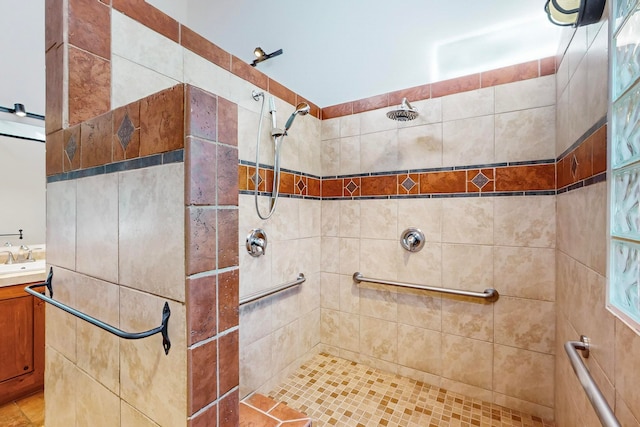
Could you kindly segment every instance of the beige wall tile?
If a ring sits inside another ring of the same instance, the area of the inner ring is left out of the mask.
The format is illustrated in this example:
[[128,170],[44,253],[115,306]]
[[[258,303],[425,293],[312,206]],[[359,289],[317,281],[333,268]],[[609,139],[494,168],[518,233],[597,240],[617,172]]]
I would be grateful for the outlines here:
[[118,395],[120,385],[119,342],[119,338],[88,323],[82,321],[78,321],[77,328],[77,366],[112,392]]
[[340,329],[340,313],[341,312],[322,308],[321,311],[321,343],[336,347],[340,347],[340,337],[339,333]]
[[360,288],[353,280],[352,275],[341,275],[339,278],[339,304],[340,310],[344,312],[358,314],[360,311]]
[[354,136],[352,137],[347,137],[339,139],[340,151],[340,155],[339,174],[357,174],[362,172],[360,164],[361,155],[360,148],[360,136]]
[[442,279],[442,251],[441,244],[433,243],[428,243],[418,252],[411,252],[405,251],[400,255],[398,275],[398,280],[400,281],[433,286],[439,286]]
[[[493,344],[486,342],[448,334],[442,334],[442,376],[448,379],[487,390],[491,390],[492,385],[493,355]],[[444,381],[442,387],[446,387]]]
[[239,280],[240,292],[239,290],[240,297],[244,297],[259,291],[271,288],[278,283],[272,283],[271,272],[273,250],[272,246],[268,243],[265,253],[259,257],[254,257],[250,255],[246,249],[245,239],[241,240],[242,243],[239,248],[239,265],[242,273]]
[[442,164],[442,124],[440,123],[402,128],[398,130],[398,158],[397,169],[415,169],[440,167]]
[[556,95],[556,75],[552,75],[495,86],[495,107],[496,113],[500,113],[546,106],[555,105]]
[[389,119],[385,116],[386,112],[384,109],[369,111],[358,114],[360,117],[360,133],[364,135],[379,132],[394,130],[397,128],[397,122]]
[[[183,65],[184,77],[183,81],[188,84],[195,86],[234,102],[237,102],[237,96],[232,89],[232,79],[230,73],[187,49],[183,49],[184,64]],[[250,93],[251,89],[244,91],[244,94]],[[252,142],[255,143],[255,135]]]
[[486,401],[488,402],[492,400],[492,394],[491,390],[480,387],[475,386],[447,378],[442,378],[441,380],[440,387],[453,392],[458,393],[471,398]]
[[343,137],[359,135],[361,134],[361,116],[362,115],[358,114],[351,115],[340,117],[340,137]]
[[240,342],[242,345],[251,343],[270,334],[273,330],[272,323],[272,302],[269,298],[264,298],[240,307],[239,319],[240,325]]
[[160,91],[167,89],[180,83],[179,81],[115,54],[111,55],[111,79],[112,83],[111,96],[111,108],[114,109],[128,104]]
[[305,274],[306,281],[299,287],[300,296],[299,294],[299,302],[300,306],[298,310],[300,314],[306,314],[312,311],[320,308],[320,272],[316,271],[316,272]]
[[503,295],[494,305],[495,315],[495,343],[551,354],[555,352],[555,320],[556,314],[554,302],[515,298]]
[[360,236],[370,239],[385,239],[394,240],[398,238],[397,231],[398,205],[395,200],[360,200]]
[[[129,287],[150,292],[184,302],[185,252],[184,165],[180,163],[129,171],[120,174],[119,193],[119,263],[120,283]],[[148,253],[149,248],[154,248],[154,256],[143,256]]]
[[494,374],[493,388],[495,392],[552,408],[554,400],[554,386],[553,382],[554,362],[554,356],[496,344],[494,348],[494,360],[493,370]]
[[272,358],[273,368],[273,373],[276,374],[283,370],[296,359],[299,342],[299,322],[296,320],[274,331],[273,336]]
[[484,341],[493,342],[494,328],[494,320],[493,305],[487,303],[471,301],[465,301],[461,299],[442,296],[442,330],[444,333],[472,338]]
[[481,292],[485,289],[493,287],[493,247],[489,246],[469,245],[449,245],[443,244],[442,251],[442,287],[454,289],[462,289]]
[[47,345],[45,356],[45,400],[46,404],[44,409],[47,422],[47,426],[61,427],[76,426],[76,392],[80,391],[76,385],[77,378],[80,373],[73,363],[52,348]]
[[442,315],[441,305],[442,303],[440,295],[435,293],[430,293],[423,291],[410,292],[403,290],[397,293],[397,313],[398,322],[403,324],[410,325],[437,331],[441,331]]
[[636,427],[640,426],[640,421],[634,416],[629,407],[618,393],[616,396],[616,406],[615,404],[616,411],[615,413],[622,426]]
[[615,341],[616,355],[615,378],[616,390],[622,398],[636,419],[640,419],[640,389],[637,384],[640,379],[640,361],[636,355],[640,354],[640,336],[620,321],[616,319],[616,343]]
[[340,273],[346,275],[352,274],[360,270],[359,258],[360,250],[360,239],[350,238],[341,238],[340,241]]
[[321,140],[323,141],[329,139],[335,139],[340,137],[340,122],[341,118],[339,116],[338,118],[326,119],[321,121]]
[[397,321],[397,295],[395,291],[380,290],[365,287],[368,285],[361,285],[360,290],[360,299],[359,303],[360,309],[360,315],[373,317],[386,320],[393,321]]
[[340,277],[338,274],[330,273],[321,273],[321,307],[336,310],[340,310],[341,296],[341,288]]
[[416,101],[410,99],[408,100],[413,107],[418,110],[419,114],[417,118],[413,120],[405,122],[398,122],[398,129],[440,122],[442,122],[442,97],[439,98],[433,98],[424,100]]
[[593,124],[607,115],[608,99],[608,21],[605,21],[600,27],[587,53],[587,75],[589,83],[589,90],[587,95],[588,117]]
[[494,237],[494,199],[496,203],[501,198],[452,198],[443,200],[442,217],[442,241],[448,243],[492,244]]
[[399,255],[401,250],[399,242],[388,240],[362,239],[360,246],[360,265],[361,271],[365,276],[379,279],[394,280],[397,278]]
[[360,316],[360,351],[364,356],[368,356],[388,362],[397,363],[398,345],[398,327],[397,323],[388,321],[365,316]]
[[124,401],[120,401],[121,405],[120,408],[121,422],[121,426],[151,427],[158,427],[158,425],[138,411],[130,405]]
[[555,158],[555,105],[499,114],[495,115],[495,162],[510,162],[532,160],[551,159]]
[[494,149],[494,115],[485,116],[451,121],[443,123],[443,155],[442,166],[456,166],[486,164],[495,162]]
[[318,200],[304,200],[297,203],[299,211],[299,238],[317,237],[321,235],[321,202]]
[[114,10],[111,14],[111,44],[112,54],[129,60],[178,81],[183,81],[183,50],[181,46],[131,18]]
[[118,282],[118,174],[106,174],[77,180],[77,201],[76,218],[77,222],[76,247],[76,265],[77,271],[95,277],[113,282]]
[[424,234],[427,242],[440,242],[442,237],[442,219],[443,199],[432,199],[420,198],[418,199],[402,199],[398,200],[398,225],[397,236],[400,236],[405,229],[411,227],[418,227]]
[[338,273],[339,271],[339,245],[340,239],[336,237],[322,237],[321,264],[321,268],[323,272]]
[[[502,406],[536,416],[549,421],[554,420],[554,408],[540,405],[520,399],[493,392],[492,402]],[[572,425],[578,425],[577,423]]]
[[556,158],[558,157],[575,142],[570,140],[569,96],[569,91],[567,87],[560,95],[557,101],[556,108]]
[[501,295],[507,295],[517,297],[549,301],[554,301],[556,297],[555,274],[555,250],[551,248],[506,247],[496,246],[494,250],[494,269],[495,287]]
[[274,286],[293,280],[297,277],[300,269],[296,258],[290,255],[298,253],[299,245],[299,240],[289,240],[287,241],[275,241],[271,243],[272,257],[271,281]]
[[398,364],[403,366],[437,375],[441,375],[441,333],[427,329],[420,328],[413,326],[400,324],[398,327]]
[[361,136],[360,157],[360,166],[362,171],[373,172],[380,172],[397,170],[398,154],[398,145],[397,130],[388,130],[369,134]]
[[340,139],[330,139],[322,142],[321,157],[321,170],[322,176],[334,176],[340,174]]
[[[77,360],[77,332],[76,323],[80,321],[75,317],[47,303],[46,308],[46,320],[48,327],[45,328],[45,337],[46,345],[65,357],[74,364]],[[77,274],[61,268],[54,268],[54,275],[52,282],[55,291],[54,295],[56,300],[72,307],[76,306],[77,289],[78,287],[76,283],[77,278]]]
[[271,301],[272,307],[272,329],[277,330],[282,328],[297,319],[300,314],[300,287],[294,287],[268,297]]
[[358,352],[360,351],[360,315],[342,312],[340,314],[339,335],[340,347],[349,351]]
[[494,87],[485,88],[451,95],[442,98],[442,119],[444,122],[474,117],[490,115],[494,113],[494,106],[495,102]]
[[[321,236],[331,236],[336,237],[339,235],[340,225],[340,212],[342,208],[343,201],[322,200],[321,205]],[[357,229],[359,232],[359,223]],[[240,210],[242,211],[242,206]]]
[[342,237],[349,237],[360,238],[361,234],[361,202],[358,200],[344,200],[339,202],[339,235]]
[[[159,336],[135,341],[122,340],[120,344],[121,384],[121,398],[164,427],[182,425],[186,419],[187,397],[185,391],[187,387],[186,351],[186,322],[184,305],[169,301],[171,312],[169,327],[172,348],[168,355],[164,353]],[[122,287],[120,293],[120,325],[123,330],[132,331],[144,331],[158,326],[165,300],[156,296]]]
[[265,223],[265,230],[268,234],[271,243],[281,242],[287,240],[299,239],[300,221],[300,212],[298,206],[302,200],[291,198],[287,198],[283,197],[278,199],[278,206],[271,218]]
[[496,245],[513,246],[544,247],[551,248],[555,247],[556,231],[555,210],[556,198],[551,196],[531,196],[527,197],[501,197],[495,198],[494,211],[494,236]]
[[573,143],[585,133],[592,125],[589,118],[588,109],[589,87],[587,63],[586,57],[582,56],[575,72],[571,77],[569,83],[569,140]]
[[47,210],[46,224],[47,262],[52,265],[59,266],[71,269],[75,269],[76,247],[76,181],[72,180],[47,184],[46,196]]
[[298,356],[301,356],[311,351],[320,343],[321,337],[321,322],[320,309],[318,308],[300,317],[300,342]]
[[91,396],[91,398],[78,398],[76,406],[76,425],[89,425],[99,427],[111,427],[120,425],[121,421],[120,414],[120,400],[118,396],[110,391],[92,378],[81,371],[77,371],[76,384],[78,392],[85,396]]
[[270,379],[273,373],[272,351],[273,345],[273,336],[270,334],[258,340],[240,345],[240,366],[239,377],[240,389],[239,393],[241,398],[258,389]]

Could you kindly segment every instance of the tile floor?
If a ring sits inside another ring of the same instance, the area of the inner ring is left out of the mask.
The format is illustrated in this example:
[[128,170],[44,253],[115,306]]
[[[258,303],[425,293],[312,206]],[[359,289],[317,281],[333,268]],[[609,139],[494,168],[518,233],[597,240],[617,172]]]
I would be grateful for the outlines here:
[[261,394],[255,393],[244,399],[240,404],[239,413],[240,427],[311,427],[311,419],[304,414]]
[[398,426],[435,427],[489,426],[494,427],[554,427],[553,423],[531,415],[465,396],[407,378],[387,373],[358,363],[321,353],[302,366],[282,384],[267,395],[272,398],[308,415],[313,421],[313,427],[328,427],[333,426],[356,427]]
[[44,427],[44,392],[38,393],[0,406],[0,426],[5,427]]

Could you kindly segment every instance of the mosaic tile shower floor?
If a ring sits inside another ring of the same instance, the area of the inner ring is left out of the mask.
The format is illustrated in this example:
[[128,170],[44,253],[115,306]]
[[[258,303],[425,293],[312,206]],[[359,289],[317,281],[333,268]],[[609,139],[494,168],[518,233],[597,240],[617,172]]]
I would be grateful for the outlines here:
[[489,426],[553,427],[553,423],[531,415],[441,389],[418,381],[384,372],[358,363],[321,353],[303,365],[282,384],[267,395],[305,414],[313,419],[313,427],[329,427],[333,426],[356,427],[398,426],[437,427]]

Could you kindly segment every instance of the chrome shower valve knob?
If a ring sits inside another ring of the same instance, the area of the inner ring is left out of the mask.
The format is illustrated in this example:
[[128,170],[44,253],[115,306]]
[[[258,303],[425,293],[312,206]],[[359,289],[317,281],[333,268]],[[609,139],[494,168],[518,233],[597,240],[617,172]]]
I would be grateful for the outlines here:
[[421,250],[424,246],[425,242],[425,238],[424,234],[420,229],[412,227],[404,230],[401,236],[401,244],[404,249],[411,252],[417,252]]
[[249,254],[254,257],[258,257],[265,254],[266,249],[267,245],[267,237],[265,231],[261,229],[252,229],[250,233],[247,235],[246,244],[246,248]]

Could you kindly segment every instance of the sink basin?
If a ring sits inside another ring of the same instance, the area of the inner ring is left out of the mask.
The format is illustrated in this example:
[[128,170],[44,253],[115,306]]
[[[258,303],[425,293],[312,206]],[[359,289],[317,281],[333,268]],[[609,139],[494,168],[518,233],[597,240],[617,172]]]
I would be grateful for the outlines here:
[[46,260],[37,260],[33,262],[18,263],[8,264],[0,264],[0,275],[9,275],[29,272],[42,271],[46,269]]

